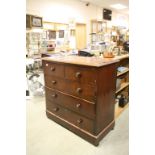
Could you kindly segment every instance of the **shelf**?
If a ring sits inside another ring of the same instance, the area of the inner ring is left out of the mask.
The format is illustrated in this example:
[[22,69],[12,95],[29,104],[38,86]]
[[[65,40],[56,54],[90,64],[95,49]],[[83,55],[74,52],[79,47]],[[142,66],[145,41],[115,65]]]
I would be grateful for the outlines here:
[[125,82],[123,83],[122,83],[120,88],[116,91],[116,95],[117,94],[127,87],[129,86],[129,82]]
[[126,69],[126,70],[122,72],[118,72],[117,74],[117,78],[118,77],[130,71],[128,70],[130,69]]
[[128,108],[129,104],[128,102],[123,108],[118,106],[115,107],[115,119],[117,119],[124,110]]
[[90,35],[96,35],[98,33],[94,32],[92,33],[88,34]]

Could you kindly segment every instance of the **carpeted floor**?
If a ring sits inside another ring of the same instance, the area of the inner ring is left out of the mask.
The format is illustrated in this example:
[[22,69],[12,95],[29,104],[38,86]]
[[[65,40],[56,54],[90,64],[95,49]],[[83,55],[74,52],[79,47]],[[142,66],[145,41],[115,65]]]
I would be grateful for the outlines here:
[[129,153],[129,130],[128,132],[129,126],[129,112],[128,108],[117,118],[116,122],[115,129],[110,132],[100,143],[98,147],[93,146],[93,145],[79,137],[56,123],[50,120],[46,117],[45,110],[45,98],[43,97],[36,97],[29,100],[27,100],[27,151],[27,155],[128,155]]

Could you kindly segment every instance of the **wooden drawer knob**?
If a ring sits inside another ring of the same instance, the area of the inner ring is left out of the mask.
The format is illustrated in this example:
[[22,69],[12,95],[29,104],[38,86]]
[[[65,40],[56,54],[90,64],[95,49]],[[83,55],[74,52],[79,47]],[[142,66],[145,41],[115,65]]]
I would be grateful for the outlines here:
[[82,88],[77,88],[76,92],[79,94],[82,92]]
[[56,112],[60,109],[57,107],[56,107],[52,109],[54,110],[52,111]]
[[75,74],[76,78],[80,78],[81,77],[81,73],[80,72],[76,72],[76,76]]
[[57,83],[54,79],[52,82],[52,84],[56,84]]
[[51,67],[51,71],[55,71],[55,67]]
[[55,98],[57,97],[57,94],[52,94],[52,97]]
[[48,66],[48,63],[45,65]]
[[80,105],[79,103],[75,105],[77,106],[75,107],[80,108],[81,104]]
[[78,119],[77,122],[79,124],[80,124],[84,121],[82,119]]

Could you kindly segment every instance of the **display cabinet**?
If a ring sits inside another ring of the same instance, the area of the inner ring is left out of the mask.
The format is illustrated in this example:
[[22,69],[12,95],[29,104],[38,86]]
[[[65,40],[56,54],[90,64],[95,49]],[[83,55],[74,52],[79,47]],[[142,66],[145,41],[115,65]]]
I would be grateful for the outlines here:
[[91,20],[91,31],[90,35],[91,39],[91,43],[97,42],[104,41],[104,33],[106,33],[107,29],[107,23],[105,21],[99,20]]

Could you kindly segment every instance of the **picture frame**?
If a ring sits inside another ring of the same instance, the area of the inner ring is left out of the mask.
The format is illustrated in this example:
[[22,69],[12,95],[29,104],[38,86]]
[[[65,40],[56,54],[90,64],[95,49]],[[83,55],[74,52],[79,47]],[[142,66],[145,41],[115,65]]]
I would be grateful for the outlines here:
[[31,26],[34,27],[42,27],[43,26],[42,17],[35,16],[31,16]]
[[64,38],[64,30],[59,30],[59,38]]
[[52,30],[48,30],[48,34],[49,40],[52,39],[56,39],[56,31]]
[[31,28],[31,15],[26,14],[26,28]]

